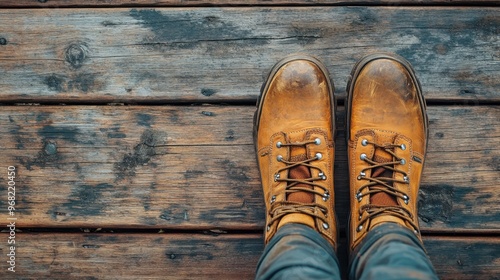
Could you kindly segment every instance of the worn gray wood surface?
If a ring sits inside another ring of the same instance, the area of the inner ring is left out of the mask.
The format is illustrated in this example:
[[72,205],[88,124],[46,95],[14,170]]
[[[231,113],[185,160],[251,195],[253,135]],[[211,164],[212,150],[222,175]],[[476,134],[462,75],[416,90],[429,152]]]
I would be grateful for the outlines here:
[[371,5],[446,5],[483,4],[499,4],[498,0],[478,0],[474,1],[468,0],[186,0],[128,0],[124,1],[120,0],[87,0],[85,1],[71,0],[4,0],[0,2],[0,7],[39,7],[43,8],[50,7],[54,8],[63,7],[78,7],[135,6],[221,6],[240,6],[263,5],[267,6],[278,5]]
[[[255,107],[250,106],[12,106],[2,108],[0,132],[2,136],[0,160],[3,169],[10,165],[17,166],[19,185],[17,190],[19,226],[30,227],[209,229],[258,230],[263,227],[264,207],[252,140],[252,118]],[[497,189],[500,152],[497,143],[500,136],[500,130],[497,124],[500,114],[499,106],[432,106],[428,108],[430,124],[429,150],[421,188],[420,210],[421,226],[425,232],[467,232],[500,233],[499,196]],[[346,225],[349,205],[342,107],[337,116],[340,129],[338,133],[335,180],[337,208],[342,228]],[[7,207],[5,200],[0,200],[0,210]],[[8,217],[6,212],[0,212],[0,220]],[[0,184],[6,184],[6,178],[0,178]]]
[[[0,172],[11,165],[16,166],[17,270],[15,279],[251,279],[263,248],[260,232],[263,227],[264,209],[251,135],[253,106],[215,106],[254,104],[265,76],[274,63],[289,53],[303,52],[318,56],[330,69],[341,105],[348,76],[356,60],[369,52],[386,51],[402,54],[414,65],[429,105],[430,141],[419,201],[419,215],[426,248],[441,279],[498,279],[500,264],[500,214],[498,187],[499,157],[500,82],[499,1],[437,0],[402,1],[280,0],[188,0],[87,0],[5,0],[0,3]],[[342,107],[336,116],[339,126],[335,167],[336,207],[343,236],[349,210]],[[80,106],[10,106],[19,103],[72,103]],[[339,252],[342,269],[347,268],[345,238],[341,238]],[[4,229],[0,236],[0,256],[7,256],[7,233]],[[0,279],[11,279],[5,259],[0,257]],[[8,222],[7,199],[0,199],[0,220]],[[93,104],[121,103],[142,103],[138,106],[89,106]],[[186,106],[192,103],[214,103],[208,106]],[[0,185],[7,185],[7,176],[0,176]],[[216,8],[193,8],[196,6],[220,6]]]
[[[15,274],[3,274],[20,279],[192,279],[253,279],[256,266],[263,249],[262,237],[257,234],[223,234],[219,235],[201,234],[113,233],[27,233],[22,232],[17,235],[20,244],[17,249],[18,260]],[[467,238],[459,237],[423,237],[429,255],[441,279],[459,280],[464,279],[493,279],[500,274],[500,253],[498,249],[500,242],[498,237]],[[0,252],[4,255],[8,253],[5,242],[0,242]],[[0,271],[5,272],[7,267],[6,262],[0,262]],[[345,263],[345,256],[341,255],[341,262]],[[7,236],[0,233],[0,237]]]
[[249,8],[149,9],[0,9],[0,102],[54,102],[58,103],[155,102],[211,102],[254,102],[267,72],[275,62],[290,53],[305,52],[321,58],[330,70],[340,99],[344,97],[347,78],[356,60],[369,53],[380,51],[395,52],[405,57],[413,64],[422,83],[425,95],[430,102],[449,101],[459,104],[475,104],[482,102],[499,102],[500,96],[499,25],[498,8],[476,7],[313,7]]

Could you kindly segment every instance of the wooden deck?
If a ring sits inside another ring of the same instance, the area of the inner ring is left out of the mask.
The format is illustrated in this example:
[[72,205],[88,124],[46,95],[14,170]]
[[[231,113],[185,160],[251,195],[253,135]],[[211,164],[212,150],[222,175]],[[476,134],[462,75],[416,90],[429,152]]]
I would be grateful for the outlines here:
[[[301,52],[317,56],[328,66],[336,87],[339,106],[337,122],[343,124],[345,88],[351,68],[360,57],[375,51],[395,52],[407,58],[415,68],[427,100],[430,125],[429,150],[420,193],[419,216],[426,247],[441,279],[500,279],[500,14],[499,1],[424,0],[420,1],[252,0],[130,0],[126,1],[110,0],[7,0],[0,3],[0,224],[15,222],[15,232],[4,226],[0,238],[0,279],[251,279],[263,248],[264,207],[252,140],[252,118],[261,83],[272,65],[287,54]],[[347,161],[343,126],[339,125],[335,171],[336,206],[342,234],[339,252],[345,273],[346,253],[345,231],[349,201],[347,190]],[[15,184],[15,206],[9,212],[9,186]],[[9,257],[15,251],[15,272],[9,271]],[[15,166],[15,178],[8,178],[9,166]]]

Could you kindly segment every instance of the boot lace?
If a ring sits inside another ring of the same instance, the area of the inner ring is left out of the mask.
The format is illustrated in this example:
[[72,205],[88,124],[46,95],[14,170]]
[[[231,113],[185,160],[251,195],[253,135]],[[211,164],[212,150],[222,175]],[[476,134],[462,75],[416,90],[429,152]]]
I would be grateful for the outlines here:
[[[326,180],[326,176],[322,170],[311,163],[324,157],[321,153],[316,153],[314,157],[299,161],[291,161],[284,159],[280,154],[277,158],[278,161],[286,164],[286,166],[277,170],[274,176],[274,180],[278,182],[286,182],[285,193],[285,201],[276,201],[276,195],[271,196],[271,206],[269,212],[271,218],[267,227],[268,231],[272,224],[288,214],[297,213],[305,214],[322,220],[322,227],[328,230],[329,226],[326,219],[328,212],[328,208],[317,203],[305,203],[287,200],[288,195],[297,192],[304,192],[313,194],[322,197],[323,201],[327,201],[330,196],[328,189],[316,181]],[[280,176],[281,172],[286,171],[299,166],[304,166],[313,169],[318,170],[318,176],[301,179],[289,178],[284,178]],[[296,146],[306,147],[311,144],[319,145],[321,140],[317,139],[300,142],[286,143],[277,142],[277,147],[298,147]],[[314,209],[319,209],[323,214],[322,216]],[[304,184],[311,186],[311,188],[300,186]]]
[[[361,154],[360,159],[371,165],[361,170],[356,180],[368,181],[358,189],[354,198],[361,202],[364,196],[377,194],[382,192],[387,194],[394,198],[401,198],[405,204],[409,204],[409,196],[403,191],[399,190],[393,186],[393,183],[409,184],[409,178],[407,173],[403,171],[395,169],[394,166],[406,164],[406,159],[397,156],[394,152],[394,149],[400,149],[405,150],[406,146],[403,144],[399,145],[395,144],[380,145],[365,139],[361,141],[363,146],[372,145],[377,149],[382,149],[393,157],[393,161],[385,162],[378,162],[367,157],[366,154]],[[413,221],[414,218],[411,212],[400,205],[379,205],[369,202],[359,207],[359,218],[357,230],[358,232],[362,230],[366,222],[368,229],[372,218],[383,215],[391,215],[408,222],[414,229],[415,233],[418,233],[418,227]],[[402,174],[403,180],[380,176],[376,177],[367,176],[365,171],[370,170],[374,171],[380,168]],[[363,212],[368,214],[363,218]]]

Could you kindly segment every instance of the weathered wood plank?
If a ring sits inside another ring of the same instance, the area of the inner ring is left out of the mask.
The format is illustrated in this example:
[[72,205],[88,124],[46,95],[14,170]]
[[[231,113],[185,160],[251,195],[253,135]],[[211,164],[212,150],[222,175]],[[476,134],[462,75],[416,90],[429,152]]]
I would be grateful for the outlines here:
[[[7,272],[8,263],[4,261],[0,262],[0,274],[7,276],[15,275],[19,280],[28,277],[59,279],[136,279],[234,279],[253,279],[256,266],[263,249],[262,236],[253,234],[224,234],[217,236],[198,234],[176,234],[90,233],[86,234],[70,233],[16,233],[16,274]],[[429,255],[441,279],[493,279],[500,274],[500,250],[500,238],[446,237],[438,237],[424,236],[424,242]],[[5,259],[8,252],[6,242],[0,242],[1,257]],[[345,255],[340,254],[341,262],[345,264]],[[7,234],[1,234],[2,239],[6,240]]]
[[425,247],[441,279],[497,279],[500,274],[500,238],[496,237],[492,238],[480,237],[428,237],[424,239]]
[[[232,235],[216,236],[180,234],[51,234],[17,233],[16,238],[16,273],[9,274],[18,277],[32,277],[48,279],[200,279],[249,279],[253,277],[256,264],[263,247],[261,238],[255,235]],[[0,275],[9,275],[7,269],[8,265],[4,260],[7,253],[5,243],[1,242],[0,248],[2,253],[2,258]]]
[[[0,135],[2,135],[0,161],[3,171],[11,164],[17,168],[17,207],[18,225],[24,227],[153,228],[188,229],[203,229],[218,228],[259,230],[263,225],[264,211],[259,177],[252,141],[252,118],[255,107],[184,106],[11,106],[2,108],[0,115]],[[497,190],[500,153],[498,146],[500,110],[498,106],[432,106],[428,109],[431,131],[428,156],[422,184],[420,207],[421,225],[425,231],[467,231],[500,232],[499,194]],[[336,174],[337,211],[340,217],[341,226],[345,228],[348,206],[346,159],[344,133],[341,127],[337,141]],[[0,201],[0,219],[7,219],[5,199]],[[341,108],[337,117],[340,123],[344,120]],[[1,176],[0,184],[7,185],[7,177]]]
[[442,7],[333,7],[245,8],[148,9],[0,9],[0,102],[233,102],[253,102],[267,72],[275,62],[290,53],[301,52],[309,53],[322,59],[331,71],[340,99],[344,97],[347,78],[356,60],[368,53],[379,51],[395,52],[407,58],[415,67],[429,101],[445,100],[465,104],[500,101],[499,87],[500,63],[498,52],[500,45],[498,8]]
[[3,0],[0,4],[0,8],[5,7],[53,7],[57,8],[62,7],[70,7],[121,6],[125,7],[134,6],[174,6],[178,7],[201,6],[243,6],[262,5],[266,6],[277,5],[370,5],[427,5],[431,4],[450,5],[456,4],[460,5],[469,4],[499,4],[498,0],[477,0],[473,1],[469,0],[389,0],[187,0],[129,0],[125,1],[115,0],[87,0],[83,2],[75,0],[37,0]]

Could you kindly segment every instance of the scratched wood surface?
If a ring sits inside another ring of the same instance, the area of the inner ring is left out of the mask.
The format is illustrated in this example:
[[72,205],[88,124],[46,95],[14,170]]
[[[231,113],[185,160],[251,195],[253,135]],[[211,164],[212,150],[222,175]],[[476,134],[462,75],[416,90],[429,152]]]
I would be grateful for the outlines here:
[[284,0],[187,0],[129,0],[125,1],[119,0],[88,0],[84,1],[72,0],[4,0],[0,2],[0,7],[42,7],[40,8],[52,7],[56,8],[61,7],[80,7],[111,6],[228,6],[239,6],[264,5],[268,6],[277,5],[366,5],[427,5],[432,4],[447,5],[482,4],[498,4],[499,0],[478,0],[474,1],[468,0],[375,0]]
[[395,52],[407,58],[414,66],[422,83],[428,101],[452,101],[458,104],[475,104],[479,102],[499,102],[500,62],[498,58],[500,17],[498,8],[485,7],[264,7],[151,9],[118,8],[110,9],[0,9],[0,58],[1,80],[0,102],[14,103],[22,102],[91,103],[122,102],[202,102],[207,103],[231,102],[246,103],[255,101],[264,76],[275,62],[290,53],[304,52],[320,57],[330,69],[340,100],[345,94],[345,84],[355,61],[368,53],[379,51]]
[[[12,106],[3,108],[0,114],[0,133],[3,137],[0,159],[2,166],[14,165],[18,169],[20,185],[16,192],[19,201],[18,226],[29,227],[206,229],[215,228],[260,230],[263,226],[264,208],[251,135],[254,106],[223,107],[219,106]],[[500,233],[500,198],[497,188],[500,151],[498,147],[500,110],[498,106],[431,106],[428,110],[430,122],[430,135],[429,150],[421,188],[420,215],[423,230],[427,232],[479,232]],[[341,127],[337,141],[336,175],[337,210],[341,219],[341,227],[345,226],[349,200],[347,189],[346,156],[342,124],[344,111],[340,109],[337,117]],[[0,210],[8,206],[0,199]],[[1,212],[0,220],[8,217],[6,212]],[[0,178],[0,184],[6,184],[5,178]]]
[[[219,235],[197,234],[164,234],[150,233],[146,234],[134,233],[68,233],[55,235],[48,233],[20,233],[18,253],[20,257],[17,265],[16,274],[31,280],[33,276],[38,279],[160,279],[253,279],[256,265],[263,249],[262,237],[257,234],[223,234]],[[500,238],[425,237],[424,242],[440,278],[453,280],[470,279],[493,279],[500,274],[500,250]],[[3,256],[7,253],[3,242],[0,247]]]

